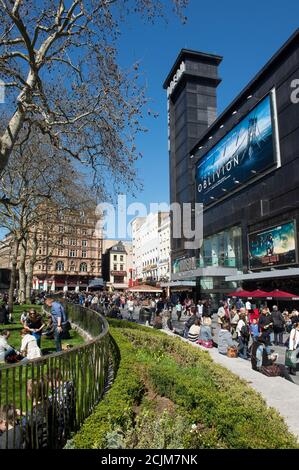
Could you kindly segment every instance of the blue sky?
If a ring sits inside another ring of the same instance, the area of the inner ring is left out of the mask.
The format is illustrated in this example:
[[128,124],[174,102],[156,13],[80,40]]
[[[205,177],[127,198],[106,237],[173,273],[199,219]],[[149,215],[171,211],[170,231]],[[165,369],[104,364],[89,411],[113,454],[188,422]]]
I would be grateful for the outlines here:
[[[160,114],[157,119],[145,117],[143,121],[149,132],[138,137],[138,149],[145,156],[138,164],[140,178],[143,180],[144,190],[138,197],[138,201],[144,203],[169,201],[169,187],[168,164],[166,104],[166,93],[162,85],[181,48],[188,48],[222,55],[224,59],[220,67],[220,75],[223,81],[218,88],[218,115],[288,38],[298,26],[299,10],[299,2],[292,0],[252,0],[248,3],[232,0],[207,2],[202,0],[190,0],[186,13],[188,19],[186,24],[182,25],[179,19],[173,15],[169,16],[167,25],[164,21],[159,21],[154,25],[145,23],[135,17],[129,18],[122,27],[122,34],[119,46],[121,66],[128,67],[136,61],[140,61],[148,96],[150,100],[148,107]],[[130,203],[132,198],[127,197]],[[165,0],[166,4],[171,0]]]
[[138,138],[138,146],[144,157],[138,164],[140,176],[143,180],[144,190],[139,196],[138,201],[146,203],[164,201],[169,201],[167,133],[166,102],[166,93],[162,85],[181,48],[186,48],[223,55],[223,61],[219,68],[222,82],[218,88],[218,115],[222,111],[298,27],[299,3],[294,1],[261,0],[252,0],[246,3],[234,0],[208,2],[200,0],[190,0],[187,12],[188,22],[184,25],[173,15],[169,17],[168,25],[160,21],[153,26],[131,18],[123,27],[120,48],[120,63],[127,66],[136,60],[140,61],[147,87],[147,95],[151,99],[149,107],[160,114],[157,119],[145,117],[144,122],[149,131]]

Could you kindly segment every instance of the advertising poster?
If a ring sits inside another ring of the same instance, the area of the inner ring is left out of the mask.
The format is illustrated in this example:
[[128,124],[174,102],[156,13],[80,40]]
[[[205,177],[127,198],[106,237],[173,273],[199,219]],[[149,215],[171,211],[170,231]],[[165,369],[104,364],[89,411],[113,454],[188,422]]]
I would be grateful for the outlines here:
[[297,262],[296,249],[296,226],[294,221],[283,224],[279,226],[273,227],[263,231],[254,233],[248,235],[249,253],[249,268],[254,269],[294,264]]
[[268,95],[200,160],[198,165],[196,174],[197,196],[197,202],[202,203],[206,206],[226,196],[231,192],[241,188],[243,184],[258,176],[272,167],[277,167],[277,161],[274,142],[274,133],[272,123],[272,111],[271,96]]

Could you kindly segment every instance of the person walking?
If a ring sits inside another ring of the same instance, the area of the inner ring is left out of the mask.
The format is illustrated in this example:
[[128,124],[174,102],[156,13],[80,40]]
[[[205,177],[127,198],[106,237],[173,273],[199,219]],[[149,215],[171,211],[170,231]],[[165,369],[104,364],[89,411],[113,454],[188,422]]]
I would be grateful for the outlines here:
[[51,314],[53,323],[54,331],[54,336],[57,353],[62,350],[62,346],[61,342],[63,330],[63,326],[67,323],[67,317],[63,305],[59,302],[55,300],[51,297],[47,297],[45,303],[50,309]]
[[262,310],[259,320],[259,328],[267,350],[269,356],[271,352],[270,348],[271,344],[271,334],[273,331],[273,320],[269,310],[268,307],[263,307]]
[[243,312],[241,312],[239,317],[240,317],[236,330],[239,347],[239,357],[246,359],[248,358],[248,344],[250,335],[248,325],[246,321],[246,314]]
[[278,307],[274,305],[271,313],[273,321],[274,340],[274,344],[277,346],[283,346],[283,335],[285,322],[284,318],[282,314],[278,309]]
[[[289,349],[290,351],[294,351],[293,355],[294,357],[294,363],[298,363],[299,349],[299,323],[294,323],[290,334],[289,341]],[[290,374],[292,375],[296,375],[296,367],[290,367]]]
[[180,321],[182,315],[182,311],[183,307],[180,301],[179,299],[176,305],[176,310],[177,320]]
[[133,320],[134,306],[134,302],[132,297],[130,297],[127,301],[127,307],[129,315],[129,320],[131,321]]

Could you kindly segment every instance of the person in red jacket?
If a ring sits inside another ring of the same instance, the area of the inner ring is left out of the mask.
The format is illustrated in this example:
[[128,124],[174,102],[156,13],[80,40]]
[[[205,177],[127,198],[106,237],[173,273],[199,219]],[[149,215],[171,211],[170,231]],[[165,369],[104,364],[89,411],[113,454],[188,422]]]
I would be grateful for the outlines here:
[[259,316],[259,310],[257,309],[253,309],[249,311],[249,321],[250,325],[252,323],[254,319],[258,322],[260,314]]

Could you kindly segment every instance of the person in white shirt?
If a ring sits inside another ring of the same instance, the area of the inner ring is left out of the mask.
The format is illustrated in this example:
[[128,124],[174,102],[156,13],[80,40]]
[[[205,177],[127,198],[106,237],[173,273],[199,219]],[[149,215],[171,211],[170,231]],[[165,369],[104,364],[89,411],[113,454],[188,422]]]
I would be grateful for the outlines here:
[[39,358],[42,356],[41,351],[37,344],[36,338],[32,335],[28,333],[24,328],[21,332],[22,339],[21,348],[21,353],[25,358],[29,360]]
[[[290,334],[289,341],[289,350],[294,351],[294,355],[296,356],[296,362],[299,362],[298,355],[299,357],[299,323],[294,323]],[[290,368],[290,374],[292,375],[296,375],[296,369],[297,368],[294,367]]]
[[200,319],[202,318],[203,310],[203,305],[202,300],[199,300],[197,304],[197,312]]
[[245,302],[245,307],[247,311],[251,310],[252,308],[251,303],[248,299],[246,303]]
[[2,330],[2,331],[0,335],[0,363],[3,362],[1,363],[5,362],[9,355],[17,353],[13,347],[9,345],[8,340],[10,333],[8,330]]
[[131,296],[127,302],[127,306],[129,314],[129,319],[132,320],[133,318],[134,306],[134,302]]
[[246,321],[246,317],[245,313],[241,312],[239,316],[239,320],[236,329],[237,334],[237,338],[239,345],[239,357],[246,359],[248,358],[247,350],[248,348],[248,343],[249,335],[247,326]]
[[182,311],[183,307],[180,301],[178,299],[178,301],[175,308],[176,308],[177,319],[179,322],[182,314]]
[[194,323],[190,328],[188,334],[188,340],[192,342],[196,342],[199,338],[201,326],[200,325],[200,320],[198,319],[196,319]]

